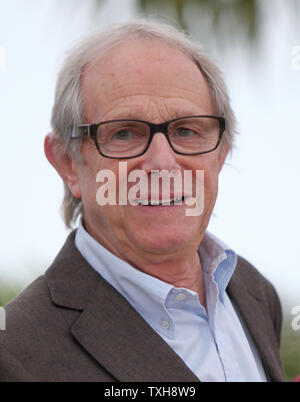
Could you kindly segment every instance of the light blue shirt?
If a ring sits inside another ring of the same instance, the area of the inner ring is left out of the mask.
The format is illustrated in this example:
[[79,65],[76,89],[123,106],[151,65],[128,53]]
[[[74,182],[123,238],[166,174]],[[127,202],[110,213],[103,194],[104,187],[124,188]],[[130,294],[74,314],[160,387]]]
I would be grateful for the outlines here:
[[185,363],[201,381],[206,382],[210,381],[219,382],[266,381],[266,377],[260,358],[248,332],[235,310],[226,292],[226,288],[236,266],[237,257],[235,253],[210,233],[206,232],[198,250],[204,275],[206,295],[207,310],[199,302],[198,294],[190,289],[178,288],[136,269],[107,250],[86,232],[83,226],[79,224],[75,240],[75,244],[80,253],[96,271],[120,293],[143,318],[182,359]]

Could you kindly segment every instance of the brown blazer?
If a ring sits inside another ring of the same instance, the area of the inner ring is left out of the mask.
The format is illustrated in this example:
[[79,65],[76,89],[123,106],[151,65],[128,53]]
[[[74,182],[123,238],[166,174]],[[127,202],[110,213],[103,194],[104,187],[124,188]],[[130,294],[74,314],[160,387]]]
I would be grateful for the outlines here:
[[[55,260],[45,274],[37,279],[18,296],[6,306],[6,331],[0,331],[0,381],[70,381],[103,382],[107,381],[138,382],[162,381],[173,382],[190,382],[199,381],[181,359],[139,315],[118,292],[113,289],[83,258],[74,245],[74,231],[69,237]],[[243,318],[260,354],[265,370],[271,381],[285,381],[279,355],[279,348],[281,324],[281,308],[277,295],[268,281],[263,277],[245,260],[239,257],[237,267],[228,287],[228,293]]]

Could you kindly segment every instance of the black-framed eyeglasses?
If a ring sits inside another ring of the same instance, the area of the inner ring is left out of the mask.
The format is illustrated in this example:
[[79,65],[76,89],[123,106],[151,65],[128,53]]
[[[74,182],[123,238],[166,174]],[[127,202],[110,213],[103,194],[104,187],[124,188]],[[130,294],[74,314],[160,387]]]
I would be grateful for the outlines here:
[[104,157],[115,159],[128,159],[137,157],[143,155],[148,149],[155,134],[160,133],[164,134],[170,146],[175,153],[182,155],[198,155],[208,153],[214,151],[219,146],[221,139],[226,127],[226,119],[222,116],[202,115],[177,118],[160,124],[156,124],[141,120],[129,119],[112,120],[91,124],[81,125],[77,127],[71,136],[71,139],[88,138],[92,138],[100,154]]

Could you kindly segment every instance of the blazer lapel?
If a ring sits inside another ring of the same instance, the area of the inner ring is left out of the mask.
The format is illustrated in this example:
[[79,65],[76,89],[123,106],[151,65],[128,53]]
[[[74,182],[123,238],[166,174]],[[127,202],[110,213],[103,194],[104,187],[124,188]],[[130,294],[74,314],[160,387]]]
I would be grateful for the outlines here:
[[119,293],[114,290],[111,286],[101,279],[98,287],[89,306],[85,309],[71,330],[78,342],[108,371],[118,380],[124,382],[145,382],[166,381],[171,382],[198,381],[197,377],[193,374],[180,358],[144,320],[138,314]]
[[238,266],[228,286],[228,293],[240,312],[250,333],[259,353],[266,371],[272,381],[284,381],[285,377],[281,366],[277,340],[275,335],[272,321],[266,309],[264,302],[259,299],[255,293],[255,295],[250,292],[245,283],[245,280],[239,272],[238,273]]
[[52,299],[55,304],[61,306],[77,310],[81,312],[78,318],[71,327],[72,334],[87,352],[107,371],[117,380],[124,382],[161,382],[165,381],[172,382],[194,382],[199,380],[185,364],[182,360],[142,318],[117,291],[104,280],[83,258],[74,245],[74,231],[69,237],[59,255],[46,273],[46,277]]

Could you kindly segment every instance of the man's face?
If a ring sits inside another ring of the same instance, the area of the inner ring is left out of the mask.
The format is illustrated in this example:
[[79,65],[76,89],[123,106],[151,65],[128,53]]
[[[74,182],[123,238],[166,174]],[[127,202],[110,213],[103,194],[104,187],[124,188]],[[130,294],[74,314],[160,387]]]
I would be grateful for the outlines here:
[[[196,250],[207,226],[216,199],[218,186],[218,175],[227,153],[220,148],[208,154],[191,156],[179,155],[173,152],[163,134],[158,133],[154,137],[148,151],[142,156],[126,160],[128,173],[138,168],[150,174],[151,170],[164,170],[181,172],[183,178],[184,170],[193,171],[193,178],[196,170],[204,170],[204,212],[199,216],[185,216],[186,205],[160,207],[124,205],[98,206],[96,199],[96,192],[100,185],[96,181],[96,174],[103,169],[108,169],[114,172],[117,179],[117,201],[118,199],[118,184],[119,160],[101,157],[92,140],[84,140],[81,150],[84,163],[77,165],[81,197],[83,205],[83,221],[90,234],[107,248],[123,259],[130,260],[135,256],[145,261],[160,260],[169,255],[179,256]],[[179,117],[195,115],[213,115],[214,111],[207,83],[195,63],[179,51],[158,41],[138,40],[118,47],[110,52],[105,59],[89,65],[83,74],[82,85],[85,117],[88,124],[103,121],[117,119],[139,119],[155,123],[159,123]]]

